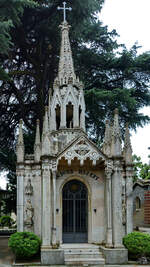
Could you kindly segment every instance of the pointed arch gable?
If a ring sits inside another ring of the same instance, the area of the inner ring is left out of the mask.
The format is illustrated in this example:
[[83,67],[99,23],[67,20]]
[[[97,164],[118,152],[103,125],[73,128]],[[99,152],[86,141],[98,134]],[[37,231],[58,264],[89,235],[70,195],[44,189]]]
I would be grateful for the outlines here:
[[106,156],[97,148],[95,144],[94,144],[90,141],[84,136],[77,138],[75,141],[62,152],[58,155],[58,162],[61,158],[65,158],[68,162],[69,165],[71,165],[71,161],[75,159],[76,157],[80,162],[81,167],[83,165],[85,160],[88,159],[89,159],[92,161],[93,165],[96,165],[97,161],[101,159],[102,160],[104,161],[107,160]]
[[55,92],[53,97],[51,109],[52,110],[56,107],[57,103],[60,107],[62,103],[61,98],[59,92]]
[[73,92],[72,88],[68,88],[68,90],[65,98],[64,99],[64,104],[67,104],[68,102],[72,102],[73,105],[77,106],[77,101],[73,93]]

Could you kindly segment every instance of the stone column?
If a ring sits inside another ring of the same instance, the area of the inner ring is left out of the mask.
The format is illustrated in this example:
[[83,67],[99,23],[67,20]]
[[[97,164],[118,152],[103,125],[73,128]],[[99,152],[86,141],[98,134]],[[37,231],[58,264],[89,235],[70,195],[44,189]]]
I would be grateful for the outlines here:
[[80,119],[80,126],[85,132],[85,110],[82,109]]
[[126,234],[127,234],[133,231],[133,178],[132,180],[133,172],[133,166],[127,166],[126,169]]
[[43,204],[42,211],[42,247],[50,247],[51,245],[51,177],[50,168],[49,164],[45,163],[42,167],[43,173],[42,178],[43,186],[42,199]]
[[114,247],[122,247],[123,228],[122,225],[122,175],[121,160],[114,159],[114,171],[112,177],[112,210],[113,234],[112,233],[113,239],[113,243]]
[[79,107],[76,105],[74,105],[73,108],[73,128],[79,127]]
[[61,117],[60,124],[60,128],[66,128],[66,104],[62,104],[64,105],[61,105]]
[[52,172],[53,182],[53,220],[52,235],[52,246],[55,247],[56,245],[56,171],[54,171]]
[[106,180],[106,211],[107,222],[106,239],[106,245],[107,247],[111,247],[113,246],[112,243],[112,194],[111,189],[112,191],[112,185],[111,187],[112,183],[112,166],[111,162],[108,162],[107,165],[106,170],[105,168]]
[[19,232],[23,232],[24,230],[24,171],[18,170],[17,173],[17,231]]
[[55,107],[51,112],[51,121],[50,119],[51,123],[51,131],[55,130],[54,131],[57,129],[56,128],[56,112]]

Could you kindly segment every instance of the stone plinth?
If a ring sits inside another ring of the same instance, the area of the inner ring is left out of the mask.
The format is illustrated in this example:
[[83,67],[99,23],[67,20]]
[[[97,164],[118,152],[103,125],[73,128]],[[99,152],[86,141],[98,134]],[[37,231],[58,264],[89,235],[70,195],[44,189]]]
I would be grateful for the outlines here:
[[46,265],[60,265],[64,264],[64,251],[60,249],[43,248],[42,248],[41,251],[41,264]]
[[124,248],[109,248],[101,247],[102,252],[105,258],[105,263],[108,264],[124,264],[128,263],[128,250]]

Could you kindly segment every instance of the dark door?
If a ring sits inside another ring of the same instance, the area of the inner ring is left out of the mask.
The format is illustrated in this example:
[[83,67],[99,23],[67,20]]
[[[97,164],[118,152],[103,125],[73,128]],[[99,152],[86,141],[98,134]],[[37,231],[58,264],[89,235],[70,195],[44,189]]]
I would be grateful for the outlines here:
[[88,226],[88,208],[87,193],[87,189],[85,185],[81,182],[77,180],[71,180],[70,182],[66,183],[66,184],[63,189],[63,242],[66,243],[86,243],[88,240],[87,234]]

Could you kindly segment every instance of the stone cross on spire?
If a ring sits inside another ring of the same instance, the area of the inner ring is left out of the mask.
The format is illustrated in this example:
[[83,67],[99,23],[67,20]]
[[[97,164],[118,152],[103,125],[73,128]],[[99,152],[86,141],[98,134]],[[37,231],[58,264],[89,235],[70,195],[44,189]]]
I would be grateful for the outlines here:
[[66,10],[72,11],[71,10],[73,9],[71,7],[67,8],[66,6],[66,2],[63,2],[63,7],[57,7],[58,10],[63,10],[64,20],[65,23],[66,21]]
[[75,76],[73,61],[72,54],[69,37],[69,31],[70,25],[67,23],[66,18],[66,10],[72,10],[72,8],[66,8],[66,2],[63,2],[64,7],[60,7],[56,8],[59,10],[62,9],[64,13],[64,20],[59,27],[61,28],[61,41],[60,56],[59,61],[58,76],[55,78],[54,85],[57,85],[57,83],[60,85],[65,85],[69,83],[75,84],[76,80],[76,74]]

